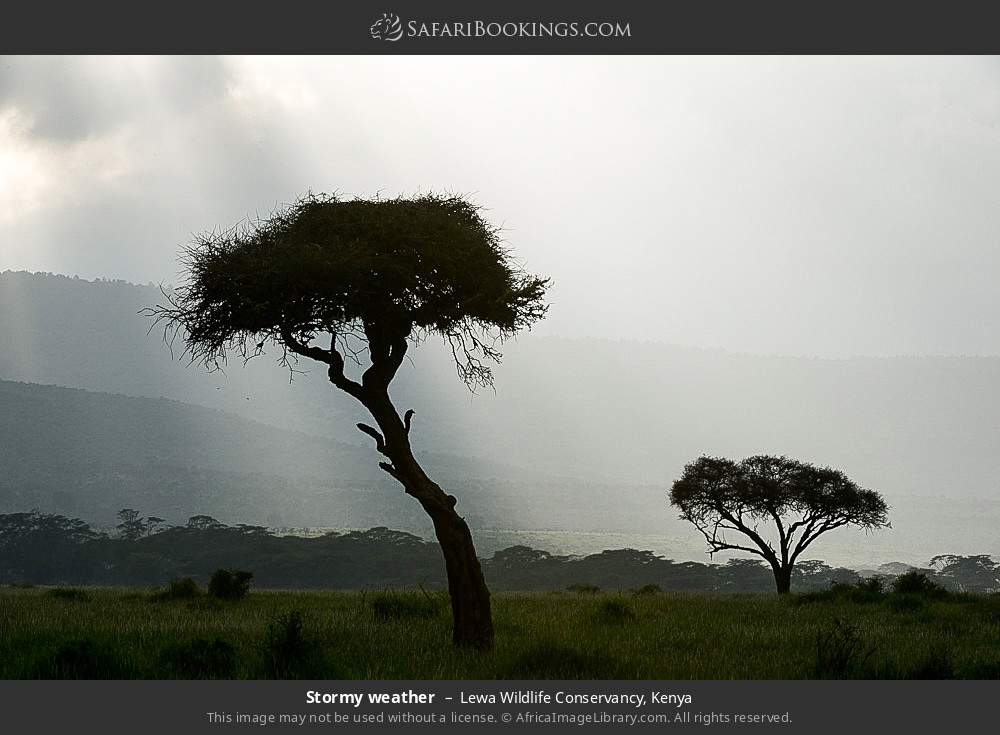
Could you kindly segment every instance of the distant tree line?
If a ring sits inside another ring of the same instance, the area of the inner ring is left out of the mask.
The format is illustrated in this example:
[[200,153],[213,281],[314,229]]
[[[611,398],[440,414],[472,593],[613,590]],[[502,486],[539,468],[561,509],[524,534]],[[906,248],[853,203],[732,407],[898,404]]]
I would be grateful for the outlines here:
[[[439,546],[409,533],[382,528],[313,537],[279,536],[259,525],[226,525],[206,515],[195,515],[183,526],[168,526],[160,519],[127,508],[119,514],[120,523],[112,533],[99,532],[81,520],[37,511],[0,515],[0,584],[157,586],[177,577],[190,577],[204,584],[219,567],[252,570],[255,586],[267,588],[333,588],[350,589],[415,586],[440,587],[447,585]],[[645,550],[619,549],[581,557],[556,554],[515,545],[482,560],[483,571],[493,589],[535,591],[562,589],[661,589],[665,591],[719,592],[729,593],[774,591],[772,569],[753,559],[733,559],[724,564],[672,561]],[[988,555],[936,555],[922,571],[935,582],[951,590],[973,592],[1000,591],[1000,565]],[[855,570],[832,567],[815,559],[796,564],[791,588],[801,591],[825,589],[835,582],[850,584],[860,580]]]

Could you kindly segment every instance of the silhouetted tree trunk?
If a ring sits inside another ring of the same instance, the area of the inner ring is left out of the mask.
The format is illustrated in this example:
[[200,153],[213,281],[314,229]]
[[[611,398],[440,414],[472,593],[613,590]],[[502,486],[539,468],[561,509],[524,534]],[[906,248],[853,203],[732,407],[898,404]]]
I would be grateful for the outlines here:
[[381,468],[397,479],[409,495],[413,496],[430,516],[445,560],[453,619],[453,640],[455,644],[485,650],[492,647],[493,635],[490,596],[467,522],[455,510],[456,498],[445,492],[427,476],[413,455],[409,440],[409,415],[404,424],[390,399],[386,389],[366,385],[363,401],[381,430],[385,442],[378,447],[391,463],[380,463]]
[[[456,499],[424,476],[423,480],[404,484],[408,493],[416,497],[433,521],[436,537],[441,547],[445,561],[453,619],[453,640],[457,645],[473,647],[484,650],[492,647],[493,637],[490,597],[467,523],[455,510]],[[415,472],[422,475],[422,470],[414,459],[413,464]]]
[[414,457],[409,440],[411,411],[402,419],[389,397],[388,388],[407,351],[409,331],[398,329],[394,332],[366,323],[365,329],[371,363],[359,383],[345,376],[343,356],[337,351],[335,334],[329,351],[302,344],[286,329],[281,333],[284,344],[298,354],[327,363],[329,379],[335,386],[356,399],[369,411],[379,429],[360,423],[356,426],[375,440],[377,450],[391,461],[379,463],[380,468],[395,478],[409,495],[413,496],[430,516],[445,560],[453,618],[453,639],[456,645],[488,650],[493,646],[493,636],[490,597],[468,525],[455,509],[456,499],[445,492],[428,477]]
[[790,588],[792,565],[778,565],[773,568],[777,592],[779,594],[786,594],[790,593]]

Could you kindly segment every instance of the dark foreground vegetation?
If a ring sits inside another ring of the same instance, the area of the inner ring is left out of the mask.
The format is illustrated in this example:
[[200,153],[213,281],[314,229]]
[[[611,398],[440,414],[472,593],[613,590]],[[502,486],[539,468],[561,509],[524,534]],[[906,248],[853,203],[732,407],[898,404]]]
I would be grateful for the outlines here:
[[[255,587],[350,589],[422,586],[428,590],[443,587],[446,581],[439,547],[412,534],[381,528],[309,538],[275,535],[262,526],[227,526],[207,516],[193,516],[185,526],[169,527],[156,518],[144,518],[134,510],[122,510],[118,527],[111,533],[98,532],[81,520],[35,512],[0,515],[0,584],[67,586],[160,586],[173,579],[190,577],[199,585],[208,585],[212,574],[220,568],[252,571]],[[668,591],[711,592],[766,592],[775,589],[771,570],[757,560],[735,559],[723,564],[672,561],[649,552],[631,549],[611,550],[583,557],[560,556],[518,545],[498,552],[481,563],[494,591],[627,590],[648,587]],[[966,556],[944,555],[931,559],[928,567],[920,570],[931,581],[947,590],[961,592],[989,592],[1000,590],[1000,566],[987,555]],[[854,584],[862,577],[856,570],[834,568],[814,559],[797,563],[792,579],[793,591],[826,590],[833,583]],[[887,584],[902,565],[888,565],[893,569],[882,574]]]
[[913,678],[1000,678],[1000,595],[948,593],[915,574],[884,590],[871,583],[793,595],[663,593],[651,588],[627,592],[500,593],[493,597],[497,635],[495,650],[485,654],[453,649],[447,594],[433,591],[253,591],[240,600],[223,601],[209,595],[203,586],[179,583],[155,591],[137,588],[2,588],[0,597],[0,678],[624,678],[667,679]]
[[[101,534],[79,520],[37,513],[0,515],[0,678],[648,678],[652,679],[869,678],[1000,678],[1000,600],[997,564],[987,556],[937,556],[929,569],[869,578],[815,561],[798,563],[791,595],[774,596],[771,570],[750,559],[715,565],[672,561],[629,548],[574,559],[516,546],[483,561],[483,569],[495,590],[522,590],[493,595],[498,645],[486,655],[451,648],[451,614],[439,548],[413,535],[383,528],[312,538],[275,536],[262,527],[225,525],[201,515],[176,528],[126,509],[115,532]],[[355,591],[305,589],[335,586]]]

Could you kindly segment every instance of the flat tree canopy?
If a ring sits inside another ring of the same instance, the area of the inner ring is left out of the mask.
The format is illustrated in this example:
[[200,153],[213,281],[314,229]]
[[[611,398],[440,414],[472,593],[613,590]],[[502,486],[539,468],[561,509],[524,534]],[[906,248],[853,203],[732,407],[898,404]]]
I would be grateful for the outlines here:
[[[712,553],[724,550],[740,550],[762,557],[773,567],[778,593],[789,592],[791,571],[798,557],[822,534],[849,524],[869,531],[888,526],[887,505],[879,493],[858,486],[839,470],[816,466],[784,457],[759,455],[737,462],[728,459],[704,456],[685,467],[682,477],[673,483],[669,501],[680,509],[682,519],[689,521],[702,533]],[[768,533],[761,529],[761,524],[773,525],[773,532]]]
[[342,351],[353,354],[352,337],[368,343],[368,348],[389,349],[400,339],[418,340],[428,334],[441,334],[451,345],[461,377],[469,385],[491,385],[493,376],[487,362],[499,360],[498,343],[543,317],[547,308],[543,300],[549,280],[526,275],[503,247],[499,231],[481,217],[478,207],[459,197],[430,194],[413,199],[343,200],[327,195],[310,195],[264,220],[200,236],[181,257],[189,278],[170,297],[170,306],[156,315],[184,330],[190,353],[196,360],[217,365],[233,350],[245,359],[260,353],[268,340],[275,340],[290,349],[306,344],[319,333],[331,334]]

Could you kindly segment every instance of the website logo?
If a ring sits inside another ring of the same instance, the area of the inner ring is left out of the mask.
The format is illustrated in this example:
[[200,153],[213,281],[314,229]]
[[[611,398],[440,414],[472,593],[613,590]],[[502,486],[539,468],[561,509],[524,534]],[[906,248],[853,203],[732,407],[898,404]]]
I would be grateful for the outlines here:
[[381,18],[370,27],[370,34],[373,39],[392,42],[399,40],[403,34],[403,28],[399,16],[393,13],[383,13]]

